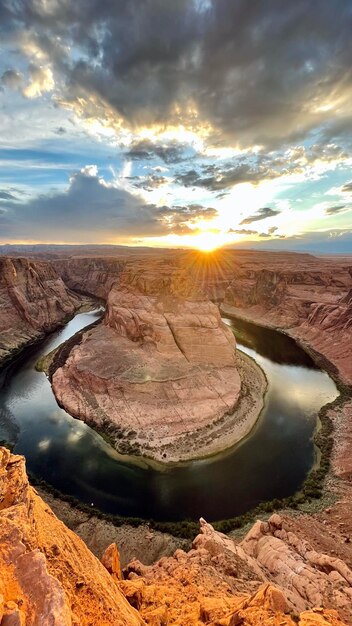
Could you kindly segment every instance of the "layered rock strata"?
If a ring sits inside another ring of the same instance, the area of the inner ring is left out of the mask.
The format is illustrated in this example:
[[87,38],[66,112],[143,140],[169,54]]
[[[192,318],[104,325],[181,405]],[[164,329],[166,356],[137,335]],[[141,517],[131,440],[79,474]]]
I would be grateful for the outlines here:
[[256,269],[242,267],[238,275],[227,288],[222,306],[223,313],[233,314],[253,322],[281,329],[326,358],[332,365],[339,377],[348,384],[352,384],[352,365],[351,352],[352,330],[352,267],[339,266],[335,268],[326,264],[323,268],[302,270],[284,269]]
[[79,303],[76,297],[70,293],[64,283],[50,263],[42,261],[33,261],[22,258],[5,258],[0,258],[0,364],[17,352],[26,345],[38,339],[44,334],[53,330],[73,314]]
[[95,296],[104,300],[106,300],[110,290],[114,284],[118,282],[120,274],[124,270],[126,263],[126,259],[106,258],[97,256],[93,258],[89,257],[75,257],[52,262],[57,271],[67,286],[75,291]]
[[263,374],[254,364],[247,365],[247,372],[253,379],[253,393],[244,399],[238,415],[233,412],[241,396],[241,382],[236,363],[235,339],[230,330],[223,324],[217,307],[204,297],[185,272],[164,261],[146,265],[133,263],[126,268],[118,283],[109,293],[104,323],[85,334],[80,345],[73,349],[64,365],[55,372],[52,378],[53,389],[59,402],[72,415],[109,434],[118,450],[129,452],[136,448],[141,454],[162,461],[172,461],[196,457],[215,451],[217,434],[225,440],[221,447],[227,447],[241,438],[249,431],[259,414],[266,383]]
[[172,557],[164,557],[151,567],[132,560],[122,574],[117,547],[113,543],[104,552],[101,564],[77,536],[61,523],[28,483],[23,457],[12,455],[5,448],[0,448],[0,622],[2,626],[136,626],[239,626],[258,626],[265,624],[276,626],[340,626],[351,623],[351,569],[341,560],[318,552],[287,528],[286,520],[274,514],[267,523],[258,521],[242,542],[237,545],[201,519],[201,534],[195,539],[190,553],[178,549]]

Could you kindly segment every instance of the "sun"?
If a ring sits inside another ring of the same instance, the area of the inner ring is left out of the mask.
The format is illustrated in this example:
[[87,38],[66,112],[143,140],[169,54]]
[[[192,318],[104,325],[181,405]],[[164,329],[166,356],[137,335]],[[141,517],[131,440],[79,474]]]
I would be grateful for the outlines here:
[[211,252],[215,250],[225,244],[227,240],[226,236],[222,233],[211,231],[206,231],[208,232],[203,232],[196,235],[192,236],[192,241],[191,246],[203,252]]

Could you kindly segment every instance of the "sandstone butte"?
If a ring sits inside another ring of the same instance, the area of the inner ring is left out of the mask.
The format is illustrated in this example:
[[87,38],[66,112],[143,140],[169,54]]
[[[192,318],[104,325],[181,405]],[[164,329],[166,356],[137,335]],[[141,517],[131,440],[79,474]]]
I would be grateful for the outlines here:
[[[253,380],[250,392],[236,414],[241,392],[241,380],[236,361],[235,338],[227,326],[222,322],[218,307],[205,297],[200,288],[183,267],[163,259],[129,261],[112,279],[110,260],[106,266],[106,273],[102,276],[102,262],[92,265],[82,282],[90,281],[90,290],[96,293],[96,280],[100,278],[99,294],[103,293],[102,285],[104,281],[108,292],[104,322],[83,334],[81,342],[73,348],[64,364],[56,370],[52,377],[52,386],[58,402],[73,416],[83,420],[93,427],[109,435],[115,447],[121,452],[137,450],[140,454],[161,461],[176,461],[212,453],[216,444],[224,448],[235,443],[245,435],[257,419],[261,409],[266,382],[259,368],[248,359],[245,364],[246,372]],[[68,282],[72,286],[76,284],[77,275],[75,270]]]
[[65,321],[73,314],[78,305],[78,301],[75,295],[69,292],[61,278],[51,264],[45,261],[33,261],[23,258],[14,258],[0,257],[0,365],[27,345],[39,339]]
[[237,544],[225,535],[214,531],[213,527],[201,519],[201,531],[189,552],[179,551],[149,567],[133,560],[121,573],[117,547],[113,544],[107,548],[100,561],[91,553],[83,542],[58,519],[28,483],[23,457],[12,455],[4,447],[0,449],[0,626],[202,626],[260,626],[264,624],[272,626],[341,626],[352,623],[352,572],[342,560],[317,552],[313,547],[286,528],[286,520],[275,514],[266,522],[257,521],[244,539]]

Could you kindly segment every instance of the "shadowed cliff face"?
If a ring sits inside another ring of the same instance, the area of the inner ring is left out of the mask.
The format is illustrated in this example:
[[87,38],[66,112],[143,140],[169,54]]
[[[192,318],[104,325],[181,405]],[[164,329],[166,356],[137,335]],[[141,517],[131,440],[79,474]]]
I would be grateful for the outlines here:
[[114,544],[107,548],[100,563],[79,538],[57,519],[51,510],[28,484],[23,457],[11,455],[6,449],[0,448],[0,623],[4,625],[49,626],[123,626],[151,625],[158,626],[234,626],[238,625],[259,626],[266,624],[292,626],[297,622],[302,626],[343,626],[342,618],[351,623],[351,592],[352,572],[342,560],[321,554],[287,528],[287,521],[274,514],[268,523],[257,522],[242,542],[236,545],[231,539],[217,532],[201,519],[201,533],[194,541],[192,550],[188,553],[178,550],[169,558],[164,557],[153,566],[145,566],[133,560],[124,571],[125,581],[121,573],[118,551]]
[[78,304],[78,300],[73,295],[69,293],[64,283],[50,263],[39,261],[32,261],[22,258],[6,258],[0,258],[0,363],[27,344],[37,339],[43,334],[53,330],[73,313]]
[[89,257],[77,257],[53,262],[53,265],[67,286],[71,289],[98,297],[105,300],[111,288],[117,281],[126,264],[126,259],[93,258]]

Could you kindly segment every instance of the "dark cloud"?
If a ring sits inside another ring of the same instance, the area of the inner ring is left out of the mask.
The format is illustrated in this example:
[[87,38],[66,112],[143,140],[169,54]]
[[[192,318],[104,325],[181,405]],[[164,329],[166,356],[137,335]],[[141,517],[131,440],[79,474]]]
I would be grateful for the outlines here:
[[1,77],[1,84],[12,89],[18,89],[22,87],[23,83],[23,75],[19,72],[13,69],[9,69],[4,72]]
[[[177,0],[173,2],[130,0],[76,0],[72,2],[43,3],[36,0],[20,0],[10,3],[1,3],[0,27],[7,36],[16,30],[25,30],[46,53],[54,69],[62,78],[65,86],[61,99],[79,107],[82,113],[91,116],[93,105],[114,112],[133,128],[143,125],[157,124],[161,129],[166,123],[183,124],[195,129],[201,123],[210,124],[211,142],[273,147],[304,138],[307,133],[332,121],[333,113],[319,104],[333,100],[344,102],[348,113],[352,81],[350,62],[352,55],[352,3],[348,0],[317,0],[313,2],[297,0],[293,3],[284,3],[280,0],[252,0],[209,0],[209,10],[202,10],[201,3],[190,0]],[[82,103],[89,100],[86,113]]]
[[264,207],[264,208],[259,209],[257,213],[248,217],[244,219],[240,222],[240,225],[250,224],[254,222],[260,221],[265,219],[271,217],[278,215],[280,211],[268,207]]
[[155,159],[156,158],[163,160],[165,163],[170,164],[181,162],[185,157],[186,146],[184,144],[168,143],[170,144],[157,143],[146,140],[142,140],[134,142],[125,154],[129,158],[143,160]]
[[16,197],[12,194],[8,192],[4,191],[0,191],[0,199],[3,200],[16,200]]
[[242,235],[248,236],[252,236],[255,235],[260,237],[261,238],[268,238],[274,236],[275,236],[275,232],[279,229],[278,228],[274,226],[269,228],[267,233],[263,232],[260,233],[259,231],[250,229],[231,229],[227,232],[230,234],[232,233]]
[[342,192],[344,192],[348,193],[352,192],[352,181],[346,184],[342,187]]
[[344,212],[346,209],[346,205],[335,205],[337,206],[333,206],[326,209],[325,212],[328,215],[334,215],[338,213]]
[[202,170],[202,174],[193,169],[189,170],[176,176],[176,182],[187,187],[194,187],[196,186],[205,188],[211,191],[221,191],[229,189],[237,184],[246,183],[251,183],[255,184],[265,179],[270,179],[278,177],[280,173],[270,168],[268,164],[260,163],[258,159],[255,163],[245,162],[240,162],[234,166],[224,166],[220,167],[214,166],[208,166]]
[[144,189],[147,191],[151,191],[164,185],[168,183],[170,179],[160,175],[152,174],[146,177],[128,177],[133,180],[139,179],[137,183],[136,181],[134,184],[135,187]]
[[324,145],[318,142],[308,148],[297,146],[283,153],[260,153],[255,156],[239,157],[223,162],[219,165],[213,164],[204,165],[198,169],[194,168],[182,171],[176,174],[175,180],[178,184],[188,187],[201,187],[213,192],[221,191],[218,197],[223,197],[225,192],[238,184],[248,183],[256,185],[266,180],[273,180],[284,175],[301,174],[317,162],[341,161],[348,156],[339,145]]
[[201,205],[197,204],[192,204],[185,206],[175,206],[170,208],[164,207],[161,208],[160,211],[164,218],[171,218],[173,223],[188,222],[194,223],[200,220],[210,220],[215,218],[218,214],[216,209],[211,207],[205,207]]
[[232,234],[246,235],[250,236],[251,235],[257,235],[258,233],[258,231],[249,229],[230,229],[228,232],[229,234],[234,233]]

